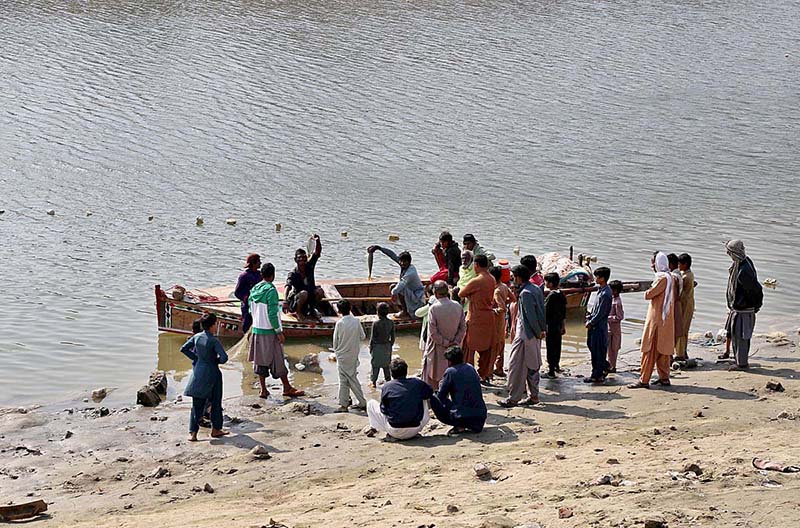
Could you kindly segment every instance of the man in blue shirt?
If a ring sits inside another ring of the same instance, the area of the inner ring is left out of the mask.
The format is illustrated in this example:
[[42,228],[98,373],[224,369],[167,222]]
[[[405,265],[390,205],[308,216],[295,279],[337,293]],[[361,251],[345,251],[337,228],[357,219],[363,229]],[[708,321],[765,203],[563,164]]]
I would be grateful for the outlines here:
[[444,355],[449,365],[443,376],[438,392],[432,396],[430,401],[431,407],[438,420],[445,424],[454,426],[447,434],[457,434],[469,431],[476,432],[481,432],[487,417],[487,409],[483,399],[479,375],[472,366],[464,363],[462,348],[455,346],[448,349]]
[[606,359],[608,344],[608,317],[610,313],[612,304],[612,292],[607,283],[610,276],[610,269],[606,267],[599,267],[594,271],[595,281],[600,288],[596,302],[591,313],[587,315],[586,323],[587,333],[587,345],[591,353],[592,372],[590,378],[584,378],[585,383],[602,383],[605,379],[610,366]]
[[371,399],[366,407],[370,425],[363,432],[369,436],[373,436],[379,431],[387,432],[387,437],[402,440],[413,438],[423,429],[429,420],[427,400],[431,398],[433,392],[429,385],[417,378],[407,378],[408,365],[402,358],[396,358],[391,361],[390,369],[393,380],[383,385],[380,402]]

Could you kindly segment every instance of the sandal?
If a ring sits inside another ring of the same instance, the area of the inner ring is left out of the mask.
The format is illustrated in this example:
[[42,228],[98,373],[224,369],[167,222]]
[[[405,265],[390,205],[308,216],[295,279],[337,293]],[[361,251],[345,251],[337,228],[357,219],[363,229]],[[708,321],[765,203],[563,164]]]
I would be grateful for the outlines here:
[[716,357],[720,360],[730,359],[731,358],[731,354],[730,352],[726,352],[724,353],[719,355]]
[[507,408],[512,408],[517,406],[519,404],[516,402],[514,402],[509,399],[504,399],[506,400],[500,400],[497,402],[500,407]]
[[639,382],[631,384],[628,385],[627,388],[632,389],[648,389],[651,387],[647,384],[643,383],[640,380]]

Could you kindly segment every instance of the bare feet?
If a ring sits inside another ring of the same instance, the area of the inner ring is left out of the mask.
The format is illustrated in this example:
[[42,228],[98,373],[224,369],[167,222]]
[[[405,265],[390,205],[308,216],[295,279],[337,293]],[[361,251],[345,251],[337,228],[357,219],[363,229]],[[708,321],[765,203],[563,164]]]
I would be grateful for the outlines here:
[[446,434],[449,436],[455,435],[462,434],[469,432],[467,428],[461,427],[452,427]]
[[292,387],[291,387],[283,392],[283,396],[292,398],[304,396],[305,392],[301,390],[296,389]]
[[336,413],[347,413],[348,411],[348,407],[342,406],[339,407],[332,412]]
[[364,404],[362,405],[353,405],[349,408],[356,410],[361,411],[366,411],[367,406]]
[[197,433],[195,432],[193,433],[191,433],[189,439],[187,439],[191,442],[197,442]]
[[211,433],[211,437],[214,438],[219,438],[230,434],[230,432],[228,431],[223,430],[219,429],[212,429]]
[[361,431],[368,437],[373,437],[377,434],[377,430],[368,425]]
[[532,406],[536,405],[540,403],[540,400],[537,398],[533,398],[529,397],[524,400],[520,402],[519,401],[519,405],[526,406]]
[[265,399],[268,399],[269,395],[269,393],[267,390],[266,392],[262,391],[261,393],[260,391],[259,398]]
[[497,402],[499,406],[506,408],[510,408],[515,407],[519,404],[509,399],[503,399],[505,400],[500,400]]
[[648,389],[651,387],[647,384],[641,382],[641,381],[639,382],[634,383],[628,385],[627,388],[632,389]]

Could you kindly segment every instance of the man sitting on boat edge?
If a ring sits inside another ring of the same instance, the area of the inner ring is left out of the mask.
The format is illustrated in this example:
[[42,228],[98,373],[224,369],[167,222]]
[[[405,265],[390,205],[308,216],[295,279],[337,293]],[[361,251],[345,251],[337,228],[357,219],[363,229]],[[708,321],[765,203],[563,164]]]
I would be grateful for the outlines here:
[[414,265],[411,264],[411,255],[408,251],[404,251],[397,255],[392,250],[376,245],[372,245],[367,248],[368,253],[372,254],[376,251],[380,251],[390,258],[400,266],[400,271],[399,282],[391,289],[392,301],[400,306],[401,310],[397,317],[403,319],[410,319],[415,317],[416,310],[425,305],[425,288]]
[[294,258],[296,265],[295,269],[288,274],[285,290],[286,307],[290,313],[295,313],[299,320],[319,320],[319,314],[316,309],[317,304],[325,297],[322,288],[316,286],[314,273],[316,264],[321,254],[322,249],[319,235],[315,234],[313,238],[315,247],[310,259],[304,248],[296,249]]

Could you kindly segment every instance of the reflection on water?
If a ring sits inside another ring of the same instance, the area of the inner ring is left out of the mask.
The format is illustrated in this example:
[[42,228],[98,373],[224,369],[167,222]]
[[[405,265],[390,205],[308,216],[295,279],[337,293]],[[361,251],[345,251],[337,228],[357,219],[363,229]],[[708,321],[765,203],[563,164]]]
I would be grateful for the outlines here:
[[[332,354],[329,350],[331,339],[319,338],[310,340],[292,340],[285,345],[285,351],[290,369],[290,375],[293,385],[301,389],[335,397],[335,388],[338,384],[336,361],[329,360]],[[182,335],[161,333],[158,338],[158,369],[171,373],[176,383],[176,391],[181,392],[191,370],[191,362],[179,351],[186,338]],[[228,363],[222,367],[224,376],[224,396],[230,397],[242,394],[256,396],[259,392],[258,379],[244,353],[241,357],[232,357]],[[578,366],[578,370],[583,369],[589,359],[585,330],[580,320],[570,319],[567,325],[567,333],[563,336],[562,355],[562,365],[567,368]],[[419,334],[415,332],[402,332],[398,334],[394,353],[407,361],[412,375],[421,369],[421,352],[419,348]],[[641,324],[623,323],[623,345],[620,362],[625,363],[626,353],[636,352],[630,361],[638,362],[638,350],[633,341],[641,333]],[[360,352],[359,378],[366,394],[370,394],[367,384],[370,380],[371,370],[369,348],[365,343]],[[321,374],[298,370],[293,366],[308,353],[319,353]],[[282,390],[281,381],[268,378],[268,385],[273,395],[279,395]],[[236,344],[236,340],[223,341],[226,351]],[[542,356],[546,363],[546,350],[543,345]],[[510,346],[506,344],[506,360]]]

